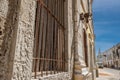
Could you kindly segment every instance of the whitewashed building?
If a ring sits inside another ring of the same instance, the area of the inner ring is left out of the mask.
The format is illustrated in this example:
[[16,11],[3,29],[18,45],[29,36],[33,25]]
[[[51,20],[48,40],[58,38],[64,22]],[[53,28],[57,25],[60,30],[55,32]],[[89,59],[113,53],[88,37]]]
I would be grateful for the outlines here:
[[101,58],[103,62],[105,67],[114,68],[120,69],[120,44],[119,43],[117,44],[111,48],[101,53],[102,57]]

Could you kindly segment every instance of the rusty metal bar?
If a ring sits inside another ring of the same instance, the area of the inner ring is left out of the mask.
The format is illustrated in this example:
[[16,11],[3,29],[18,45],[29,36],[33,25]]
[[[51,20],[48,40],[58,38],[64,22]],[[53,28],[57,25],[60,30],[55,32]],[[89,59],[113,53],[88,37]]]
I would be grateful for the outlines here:
[[[60,51],[60,28],[58,26],[58,57],[57,55],[58,60],[58,62],[60,58],[59,59]],[[58,3],[58,20],[60,15],[60,9],[59,11],[60,6],[59,5],[59,0]],[[58,63],[58,72],[60,72],[60,63],[59,61]],[[59,26],[61,25],[57,25]]]
[[[46,46],[45,50],[46,48],[45,52],[46,56],[45,58],[48,58],[48,56],[47,52],[48,54],[47,49],[47,37],[48,33],[47,35],[48,27],[48,13],[45,15],[47,15],[47,19],[46,32]],[[47,68],[48,61],[46,61],[45,66],[46,75],[48,75]],[[46,0],[47,8],[48,6],[48,0]]]
[[[55,40],[56,42],[55,37],[55,19],[53,17],[53,59],[55,59]],[[53,5],[53,13],[55,16],[55,12],[56,8],[55,5]],[[54,71],[53,69],[55,75],[55,61],[53,61],[53,67]],[[55,0],[53,1],[54,3],[52,4],[55,4]]]
[[[42,54],[43,55],[42,58],[45,58],[47,54],[46,53],[46,48],[47,44],[46,46],[46,40],[47,28],[47,12],[48,11],[44,10],[44,17],[43,15],[44,19],[44,24],[42,32],[43,34],[43,40],[42,38],[43,42],[42,40],[43,45],[43,49]],[[43,65],[42,69],[43,71],[41,72],[45,71],[46,61],[44,60],[41,61],[43,62],[42,65]],[[44,3],[47,4],[46,0],[44,0]],[[43,76],[43,75],[42,74],[42,76]]]
[[[49,41],[50,39],[50,59],[53,59],[52,58],[52,26],[53,28],[52,23],[52,16],[50,16],[50,27],[49,25],[50,29],[50,34],[51,32],[50,36]],[[50,69],[50,74],[52,74],[52,61],[50,60],[49,71]],[[52,1],[50,1],[50,4],[49,9],[53,10],[52,9]],[[52,11],[51,10],[51,12],[52,12]]]
[[[62,34],[60,29],[60,59],[61,61],[63,56],[62,55]],[[60,73],[62,70],[62,62],[60,62]]]
[[[38,2],[39,7],[38,5],[39,8],[40,6],[41,11],[40,15],[39,26],[40,27],[39,32],[40,30],[39,35],[39,39],[38,37],[39,41],[39,46],[38,51],[39,49],[38,56],[35,57],[42,57],[42,53],[41,55],[42,49],[42,45],[43,33],[42,34],[43,27],[42,27],[44,24],[44,16],[43,18],[44,12],[44,8],[41,6],[40,5]],[[39,60],[38,70],[36,71],[41,71],[41,70],[42,66],[41,68],[42,63],[43,62]]]
[[[40,12],[40,7],[37,7],[37,12],[36,17],[37,15],[36,20],[36,27],[35,25],[36,29],[35,37],[36,37],[35,41],[36,43],[35,44],[36,48],[35,52],[36,54],[35,53],[36,58],[38,54],[38,50],[39,44],[38,46],[39,42],[38,38],[39,34],[39,23],[38,22],[40,18],[40,14],[39,16]],[[35,67],[34,68],[35,74],[34,78],[36,78],[36,73],[37,75],[36,71],[37,73],[37,65],[38,61],[36,59],[35,62]],[[39,6],[38,4],[37,6]],[[38,43],[38,44],[37,45],[37,43]]]
[[[64,48],[64,36],[62,31],[62,60],[64,61],[64,53],[65,55]],[[64,69],[64,63],[63,61],[62,64],[62,70],[61,71],[65,70]]]
[[[62,60],[62,36],[61,32],[62,30],[60,28],[60,37],[59,35],[60,39],[60,60]],[[61,19],[62,13],[61,9],[62,7],[61,2],[62,0],[59,1],[59,7],[60,5],[59,9],[60,13],[59,18],[62,25],[62,20]],[[62,69],[62,62],[60,62],[60,73]]]
[[[49,28],[50,22],[50,14],[47,13],[48,17],[47,30],[47,42],[46,40],[47,44],[47,52],[46,50],[47,57],[49,60],[50,54],[49,55],[50,50],[50,43],[49,39],[50,33],[49,35],[50,31],[50,26]],[[48,74],[49,68],[49,62],[51,61],[48,60],[46,66],[47,70],[46,74]],[[47,5],[49,8],[49,0],[47,0]]]
[[[62,51],[61,55],[62,53],[62,58],[60,59],[64,60],[64,36],[63,38],[64,34],[63,36],[63,30],[61,30],[62,42]],[[65,1],[61,0],[61,20],[62,26],[64,21],[62,20],[64,20],[63,17],[63,13],[64,9],[63,8],[64,2]],[[61,70],[62,72],[64,68],[63,65],[64,67],[64,62],[62,62],[62,66]]]
[[[40,38],[42,38],[41,45],[41,52],[40,53],[42,58],[44,58],[45,53],[44,55],[44,53],[45,49],[44,51],[45,45],[45,32],[44,34],[45,28],[45,12],[43,8],[43,14],[42,15],[43,19],[40,21],[44,21],[42,22],[40,27],[42,27],[41,32],[42,37]],[[43,76],[44,65],[44,61],[42,59],[41,64],[40,68],[41,66],[41,76]]]
[[33,70],[35,74],[35,79],[37,76],[37,72],[40,72],[40,75],[43,76],[44,74],[46,75],[55,73],[62,72],[65,70],[65,63],[66,65],[65,58],[65,28],[63,27],[64,23],[64,0],[54,0],[50,1],[48,0],[44,0],[44,3],[43,0],[39,0],[38,2],[36,16],[35,32],[35,55],[33,59],[34,63]]
[[[56,20],[56,59],[58,59],[58,47],[59,49],[58,44],[58,26],[57,28],[58,25]],[[56,16],[58,16],[58,6],[57,6],[58,4],[58,0],[56,0],[56,8],[57,8],[56,11]],[[58,73],[58,61],[56,61],[56,73]]]
[[[62,31],[63,37],[63,62],[64,60],[63,65],[63,70],[62,71],[66,70],[65,69],[64,65],[65,67],[65,31],[66,30]],[[62,24],[64,25],[64,0],[62,0],[62,22],[63,20]]]
[[[62,36],[61,31],[63,30],[59,29],[59,41],[60,39],[59,43],[60,49],[59,59],[62,60]],[[61,1],[63,0],[60,0],[59,3],[59,19],[62,25],[61,17],[62,15],[61,12],[62,14],[61,7]],[[60,62],[60,73],[62,69],[62,62]]]
[[52,59],[44,58],[33,58],[33,60],[44,60],[55,61],[61,62],[65,62],[66,61],[56,59]]
[[65,28],[64,27],[60,22],[58,18],[54,15],[53,14],[51,10],[44,4],[42,0],[38,0],[38,1],[40,4],[40,5],[44,7],[48,12],[57,22],[64,31]]
[[[54,41],[53,43],[54,39],[54,31],[53,33],[54,29],[54,18],[52,16],[52,59],[54,59]],[[54,74],[54,64],[53,66],[54,62],[53,60],[52,63],[52,74]],[[52,4],[52,9],[53,15],[55,15],[54,12],[54,8],[55,10],[53,3]],[[54,3],[54,0],[53,1]]]

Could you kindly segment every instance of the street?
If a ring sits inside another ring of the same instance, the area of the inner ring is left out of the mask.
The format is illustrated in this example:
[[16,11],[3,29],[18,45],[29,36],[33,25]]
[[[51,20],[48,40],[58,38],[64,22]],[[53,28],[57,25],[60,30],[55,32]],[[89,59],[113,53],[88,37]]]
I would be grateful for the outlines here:
[[113,69],[107,68],[102,68],[104,69],[99,69],[99,77],[95,80],[120,80],[120,70]]

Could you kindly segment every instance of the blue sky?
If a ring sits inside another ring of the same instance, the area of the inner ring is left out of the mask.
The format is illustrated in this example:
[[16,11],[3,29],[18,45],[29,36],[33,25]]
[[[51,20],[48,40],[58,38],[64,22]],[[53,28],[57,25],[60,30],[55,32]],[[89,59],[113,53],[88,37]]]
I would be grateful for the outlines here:
[[96,38],[96,52],[97,54],[100,47],[101,51],[102,52],[103,52],[108,49],[112,47],[114,45],[120,42],[120,0],[94,0],[93,3],[93,12],[94,26]]

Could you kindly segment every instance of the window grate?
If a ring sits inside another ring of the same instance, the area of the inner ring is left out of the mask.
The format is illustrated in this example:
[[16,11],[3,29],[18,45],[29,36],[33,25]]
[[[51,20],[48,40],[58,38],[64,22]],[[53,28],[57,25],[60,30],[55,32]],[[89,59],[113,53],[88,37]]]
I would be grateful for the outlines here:
[[65,36],[64,19],[64,0],[40,0],[38,1],[37,2],[36,14],[35,29],[35,34],[34,47],[33,62],[33,66],[32,70],[34,74],[33,73],[35,79],[38,76],[42,76],[50,74],[54,74],[60,72],[64,72],[67,65],[65,49]]

